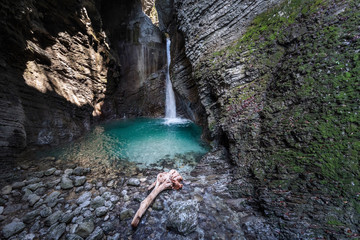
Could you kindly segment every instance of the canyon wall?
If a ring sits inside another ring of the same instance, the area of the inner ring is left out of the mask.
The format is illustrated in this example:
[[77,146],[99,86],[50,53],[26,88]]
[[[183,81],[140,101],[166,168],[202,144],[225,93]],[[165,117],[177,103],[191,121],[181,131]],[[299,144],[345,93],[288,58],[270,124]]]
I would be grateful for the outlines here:
[[174,88],[183,99],[191,99],[191,92],[196,93],[206,114],[206,122],[215,147],[220,144],[226,147],[233,165],[234,181],[227,187],[234,198],[248,199],[248,204],[257,208],[271,226],[273,234],[282,239],[313,238],[357,236],[359,227],[359,119],[359,93],[357,77],[359,73],[359,5],[357,1],[216,1],[175,1],[173,5],[176,22],[163,23],[165,29],[172,29],[172,36],[178,44],[173,59]]
[[15,2],[6,0],[1,2],[0,55],[0,67],[2,72],[0,82],[0,157],[5,158],[21,151],[27,146],[36,145],[51,145],[72,140],[90,129],[91,124],[100,120],[126,116],[161,116],[164,111],[164,69],[166,61],[165,42],[160,31],[141,10],[141,1],[98,1],[90,0],[78,1],[72,0],[60,1],[24,0]]

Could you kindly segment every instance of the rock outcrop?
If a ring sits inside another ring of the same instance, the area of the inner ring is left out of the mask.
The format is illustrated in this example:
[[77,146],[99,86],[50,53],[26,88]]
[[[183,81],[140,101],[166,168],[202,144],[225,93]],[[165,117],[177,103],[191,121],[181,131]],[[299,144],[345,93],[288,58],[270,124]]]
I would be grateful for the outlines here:
[[164,111],[164,88],[165,78],[162,70],[166,62],[165,43],[161,32],[141,10],[141,1],[95,1],[91,0],[79,1],[74,0],[49,2],[41,0],[16,2],[4,1],[0,4],[1,9],[0,66],[2,73],[0,81],[0,158],[6,158],[32,145],[52,145],[73,140],[88,130],[93,122],[104,119],[127,116],[161,116]]
[[[257,206],[271,226],[272,235],[282,239],[335,237],[358,236],[359,215],[358,148],[358,107],[359,91],[355,90],[358,65],[359,34],[357,30],[359,5],[355,2],[319,1],[255,1],[174,1],[174,6],[179,33],[183,36],[183,44],[176,47],[184,50],[184,57],[176,58],[173,64],[173,73],[178,69],[188,69],[181,79],[173,78],[176,91],[183,99],[189,99],[189,94],[184,91],[184,79],[197,88],[199,99],[206,112],[208,128],[214,141],[214,146],[221,145],[226,147],[234,167],[234,181],[227,187],[235,198],[254,198]],[[177,39],[177,34],[172,34],[173,38]]]

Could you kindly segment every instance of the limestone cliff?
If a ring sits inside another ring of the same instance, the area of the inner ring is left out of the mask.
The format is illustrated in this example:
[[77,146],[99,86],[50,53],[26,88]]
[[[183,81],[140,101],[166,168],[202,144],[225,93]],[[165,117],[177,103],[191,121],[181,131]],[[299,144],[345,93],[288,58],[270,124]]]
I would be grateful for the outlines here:
[[[173,50],[184,54],[174,55],[173,72],[181,77],[173,76],[175,90],[184,99],[190,99],[188,92],[198,92],[197,97],[205,109],[208,128],[214,140],[214,145],[223,145],[228,149],[230,158],[234,165],[234,182],[227,187],[235,198],[255,198],[248,203],[257,207],[272,227],[273,235],[283,239],[336,237],[357,236],[359,227],[359,137],[358,133],[359,123],[358,59],[359,39],[359,5],[357,1],[215,1],[178,1],[174,0],[175,21],[169,22],[164,28],[173,29],[173,37],[180,44]],[[184,80],[194,87],[185,88]]]
[[81,1],[71,0],[61,1],[25,0],[15,2],[6,0],[1,2],[0,57],[1,78],[0,83],[0,157],[10,156],[30,145],[56,144],[72,140],[85,132],[93,122],[114,117],[133,116],[161,116],[164,110],[164,75],[162,71],[166,61],[165,44],[162,34],[159,30],[141,10],[141,1],[101,1],[87,0]]

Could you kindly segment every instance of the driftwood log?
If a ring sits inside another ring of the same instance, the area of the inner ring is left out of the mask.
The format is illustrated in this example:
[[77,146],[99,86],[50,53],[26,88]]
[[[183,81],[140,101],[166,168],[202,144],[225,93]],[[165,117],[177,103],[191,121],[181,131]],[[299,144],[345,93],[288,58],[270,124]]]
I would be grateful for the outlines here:
[[131,224],[135,229],[139,223],[141,219],[141,218],[151,204],[157,196],[160,193],[164,190],[169,189],[173,189],[177,190],[181,189],[183,185],[180,183],[183,179],[179,173],[175,170],[171,170],[168,172],[159,173],[155,182],[149,186],[148,190],[150,190],[154,188],[150,194],[141,202],[140,206],[133,219]]

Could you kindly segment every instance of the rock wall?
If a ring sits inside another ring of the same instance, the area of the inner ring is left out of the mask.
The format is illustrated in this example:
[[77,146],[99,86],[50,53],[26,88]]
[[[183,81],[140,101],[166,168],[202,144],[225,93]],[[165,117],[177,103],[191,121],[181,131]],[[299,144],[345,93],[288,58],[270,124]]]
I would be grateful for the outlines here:
[[[105,109],[109,109],[110,113],[115,114],[119,117],[154,116],[159,117],[164,115],[165,103],[165,78],[166,52],[165,37],[142,10],[142,6],[140,1],[118,2],[120,1],[103,1],[101,5],[101,13],[104,26],[111,44],[112,51],[121,67],[119,76],[112,76],[117,84],[109,95],[111,95],[105,105]],[[119,17],[114,19],[114,15]]]
[[[184,38],[185,61],[174,63],[193,69],[185,74],[197,88],[201,104],[205,108],[208,127],[214,140],[214,145],[223,145],[228,149],[230,158],[234,165],[234,181],[227,186],[234,198],[256,199],[251,204],[257,208],[271,226],[273,234],[281,239],[314,238],[357,236],[359,227],[359,186],[358,109],[359,92],[355,83],[358,72],[358,62],[359,35],[357,29],[359,4],[355,1],[345,2],[337,1],[248,1],[178,1],[174,0],[178,30]],[[175,87],[180,95],[189,96],[179,87]]]
[[7,0],[1,2],[0,57],[0,67],[2,72],[0,82],[0,104],[1,108],[0,119],[0,158],[9,157],[30,145],[51,145],[69,141],[83,134],[94,121],[126,116],[161,116],[164,111],[164,88],[165,78],[162,70],[166,64],[165,42],[161,33],[141,10],[141,1],[103,1],[87,0],[81,1],[69,0],[63,1],[23,0],[15,3]]
[[[0,40],[1,50],[0,59],[2,72],[0,84],[1,94],[0,103],[1,107],[0,146],[1,158],[23,149],[26,145],[39,144],[55,144],[65,141],[69,141],[81,134],[90,127],[92,115],[96,116],[98,114],[93,107],[105,98],[107,69],[107,64],[110,58],[109,51],[105,43],[105,35],[101,30],[101,22],[93,1],[84,1],[80,3],[73,1],[22,1],[14,3],[13,1],[1,1],[1,36]],[[89,10],[94,15],[93,19],[89,18]]]

